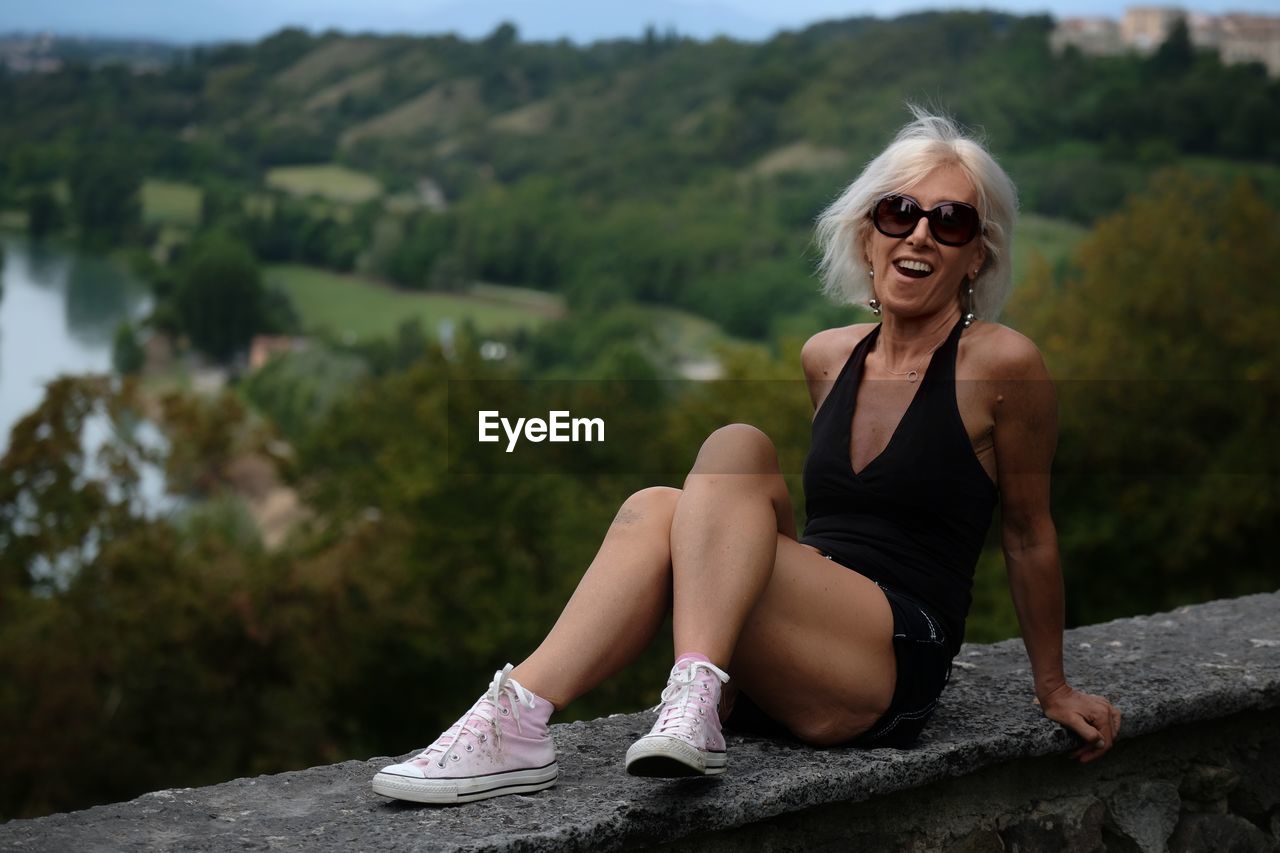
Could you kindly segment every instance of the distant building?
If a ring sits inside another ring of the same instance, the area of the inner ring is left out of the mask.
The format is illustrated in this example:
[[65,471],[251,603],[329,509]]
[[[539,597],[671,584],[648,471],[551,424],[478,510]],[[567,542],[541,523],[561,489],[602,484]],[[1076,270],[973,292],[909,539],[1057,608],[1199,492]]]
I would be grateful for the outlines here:
[[1110,18],[1095,16],[1066,18],[1059,20],[1050,36],[1050,46],[1055,53],[1060,53],[1068,46],[1074,46],[1084,53],[1091,55],[1116,55],[1124,52],[1127,48],[1121,37],[1121,31],[1118,22]]
[[21,74],[34,73],[50,73],[58,71],[62,66],[62,61],[53,54],[53,37],[47,33],[29,36],[19,35],[0,37],[0,62],[8,71]]
[[1185,12],[1177,6],[1136,6],[1127,8],[1120,23],[1121,38],[1126,46],[1143,54],[1152,53],[1165,41],[1175,24],[1185,16]]
[[1263,62],[1271,76],[1280,76],[1280,17],[1236,13],[1224,15],[1220,18],[1221,41],[1220,54],[1224,63]]
[[1070,45],[1089,55],[1113,55],[1133,51],[1145,55],[1153,52],[1163,43],[1179,20],[1185,20],[1192,43],[1199,49],[1216,51],[1224,63],[1258,62],[1265,66],[1270,76],[1280,77],[1280,16],[1234,13],[1219,15],[1187,12],[1177,6],[1135,6],[1127,8],[1121,20],[1098,16],[1064,18],[1059,20],[1050,36],[1050,46],[1057,54]]

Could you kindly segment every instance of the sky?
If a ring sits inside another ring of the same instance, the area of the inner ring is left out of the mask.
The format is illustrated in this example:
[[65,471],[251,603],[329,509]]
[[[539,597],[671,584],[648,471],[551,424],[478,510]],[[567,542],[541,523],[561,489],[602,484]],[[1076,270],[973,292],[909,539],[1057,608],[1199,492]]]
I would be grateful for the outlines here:
[[[1019,14],[1050,13],[1059,16],[1102,14],[1118,17],[1126,4],[1120,0],[991,0],[987,2],[959,2],[955,0],[845,0],[643,0],[371,0],[197,0],[193,2],[153,0],[0,0],[0,31],[50,31],[61,34],[151,38],[181,42],[255,39],[286,26],[300,26],[317,31],[332,28],[355,31],[426,33],[452,31],[471,38],[488,33],[503,19],[515,22],[523,40],[543,40],[567,37],[581,43],[607,37],[637,37],[648,23],[702,39],[723,33],[741,39],[765,39],[780,29],[795,29],[820,20],[865,15],[889,17],[906,12],[942,8],[994,8]],[[1198,0],[1181,5],[1189,10],[1206,12],[1241,11],[1280,15],[1280,0]]]

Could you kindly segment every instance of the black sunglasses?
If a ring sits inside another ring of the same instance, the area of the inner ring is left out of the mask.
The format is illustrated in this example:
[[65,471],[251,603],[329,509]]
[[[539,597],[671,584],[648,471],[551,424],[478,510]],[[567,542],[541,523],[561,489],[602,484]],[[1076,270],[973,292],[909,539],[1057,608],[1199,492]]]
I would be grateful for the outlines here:
[[870,213],[873,224],[880,233],[892,238],[903,238],[914,231],[920,218],[927,217],[931,234],[939,243],[950,246],[962,246],[972,241],[981,230],[981,221],[977,209],[969,204],[953,201],[942,202],[926,212],[913,197],[897,194],[881,198]]

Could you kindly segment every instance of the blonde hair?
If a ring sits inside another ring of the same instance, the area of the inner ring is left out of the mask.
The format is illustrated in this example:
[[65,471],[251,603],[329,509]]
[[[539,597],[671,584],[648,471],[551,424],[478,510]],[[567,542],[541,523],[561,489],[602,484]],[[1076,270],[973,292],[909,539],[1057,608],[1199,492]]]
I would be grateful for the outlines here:
[[819,265],[824,292],[838,301],[865,305],[873,295],[872,282],[863,251],[873,226],[868,214],[875,202],[886,195],[905,192],[939,166],[954,165],[961,169],[978,193],[977,207],[983,224],[981,237],[987,255],[974,283],[974,313],[981,319],[996,319],[1011,290],[1011,240],[1017,214],[1016,187],[980,141],[967,136],[953,120],[908,103],[915,120],[903,127],[892,141],[817,219],[816,240],[823,255]]

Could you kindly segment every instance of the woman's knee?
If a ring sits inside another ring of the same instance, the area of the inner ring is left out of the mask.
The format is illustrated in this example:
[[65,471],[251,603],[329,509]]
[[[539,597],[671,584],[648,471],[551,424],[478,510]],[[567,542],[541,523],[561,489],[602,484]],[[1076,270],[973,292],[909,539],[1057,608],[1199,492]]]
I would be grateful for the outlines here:
[[700,448],[692,473],[733,474],[775,474],[780,470],[775,445],[764,432],[748,424],[736,423],[724,426],[711,433]]
[[656,486],[639,490],[628,497],[621,506],[613,522],[614,526],[631,526],[647,522],[669,525],[682,490],[670,487]]

